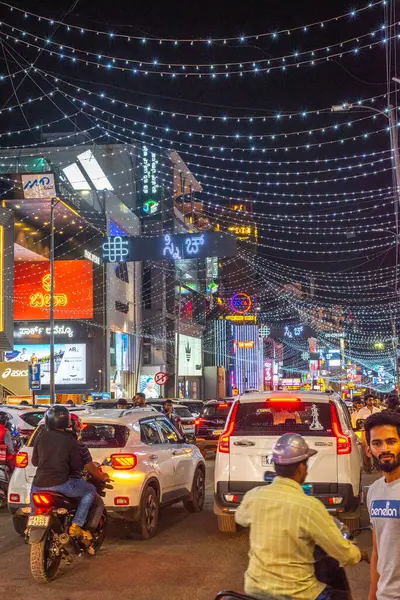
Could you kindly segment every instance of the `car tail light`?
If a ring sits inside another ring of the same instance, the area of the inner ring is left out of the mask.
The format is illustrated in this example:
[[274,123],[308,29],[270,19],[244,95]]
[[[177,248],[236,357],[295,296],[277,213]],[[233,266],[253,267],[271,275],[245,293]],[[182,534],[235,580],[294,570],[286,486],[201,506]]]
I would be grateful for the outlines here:
[[218,451],[222,453],[230,453],[230,437],[234,430],[235,424],[235,420],[239,404],[238,401],[234,406],[231,415],[227,428],[222,434],[219,439],[218,447]]
[[52,499],[51,495],[44,493],[34,493],[32,496],[35,506],[39,508],[46,508],[52,505]]
[[290,403],[301,402],[301,399],[296,397],[270,397],[265,400],[271,403]]
[[136,455],[132,454],[128,454],[115,454],[111,455],[111,464],[113,469],[118,470],[129,470],[134,468],[137,464],[137,459]]
[[332,402],[330,405],[331,410],[332,424],[332,429],[337,441],[337,455],[343,455],[350,454],[352,449],[351,437],[343,433],[340,423],[335,405]]
[[218,403],[218,408],[228,408],[229,404],[227,403],[220,403],[219,405]]
[[15,464],[17,468],[26,468],[28,465],[28,454],[25,452],[18,452],[16,455],[15,460]]
[[18,430],[20,435],[22,436],[29,437],[31,436],[34,430],[32,429],[23,429],[19,428]]
[[9,497],[9,502],[19,503],[20,501],[20,495],[18,494],[10,494]]
[[127,497],[115,497],[114,500],[114,505],[117,506],[124,506],[129,505],[129,498]]

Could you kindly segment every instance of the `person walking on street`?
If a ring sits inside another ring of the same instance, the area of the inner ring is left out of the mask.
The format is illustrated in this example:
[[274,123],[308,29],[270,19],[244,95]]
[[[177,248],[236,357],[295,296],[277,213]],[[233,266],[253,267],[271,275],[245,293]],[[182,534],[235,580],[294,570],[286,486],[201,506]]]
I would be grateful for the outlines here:
[[[368,394],[365,398],[365,406],[356,413],[352,415],[352,420],[353,428],[355,428],[358,420],[365,420],[373,414],[379,413],[381,412],[378,408],[374,406],[374,397],[372,394]],[[364,471],[367,473],[371,473],[372,467],[371,463],[371,459],[367,452],[367,444],[365,436],[365,432],[363,432],[362,437],[362,455]]]
[[368,560],[367,554],[362,552],[348,540],[344,539],[334,521],[318,498],[306,495],[301,485],[306,480],[308,459],[318,452],[310,449],[303,437],[294,433],[288,433],[281,436],[273,447],[272,460],[275,465],[276,476],[270,485],[255,488],[246,493],[235,514],[235,520],[239,525],[250,528],[250,561],[245,577],[245,593],[257,599],[287,598],[293,600],[332,600],[333,590],[317,580],[314,567],[314,551],[316,545],[320,546],[327,554],[340,562],[341,566],[345,566],[358,563],[362,559]]
[[399,544],[400,536],[400,413],[384,411],[368,418],[365,424],[365,430],[369,454],[377,462],[379,469],[383,472],[383,476],[372,484],[368,492],[367,503],[373,534],[373,549],[371,557],[370,574],[370,588],[368,600],[398,600],[400,596],[400,548]]
[[134,407],[137,408],[137,407],[144,408],[147,406],[145,394],[142,392],[138,392],[133,400]]

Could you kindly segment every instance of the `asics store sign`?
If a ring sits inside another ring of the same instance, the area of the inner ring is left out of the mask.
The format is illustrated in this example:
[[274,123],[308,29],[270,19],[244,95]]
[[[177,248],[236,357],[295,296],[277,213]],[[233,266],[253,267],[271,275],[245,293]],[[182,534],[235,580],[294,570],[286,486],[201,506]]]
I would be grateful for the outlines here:
[[56,191],[54,174],[50,173],[42,174],[44,173],[35,173],[31,174],[21,174],[21,185],[23,193],[23,197],[26,199],[35,198],[39,199],[44,198],[48,199],[56,196]]
[[22,370],[7,368],[2,374],[2,378],[5,379],[9,377],[27,377],[28,375],[28,370],[22,369]]

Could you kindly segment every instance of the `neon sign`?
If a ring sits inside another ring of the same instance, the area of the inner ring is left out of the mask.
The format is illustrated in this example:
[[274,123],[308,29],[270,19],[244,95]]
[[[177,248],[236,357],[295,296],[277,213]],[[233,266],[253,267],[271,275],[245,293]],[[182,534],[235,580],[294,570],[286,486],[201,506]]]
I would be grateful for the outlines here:
[[129,238],[124,238],[120,236],[110,236],[107,240],[102,246],[103,250],[103,259],[110,262],[122,262],[127,259],[129,252],[128,248],[129,242]]
[[181,259],[181,255],[178,246],[175,246],[169,234],[168,234],[164,236],[165,245],[163,251],[163,256],[167,256],[167,252],[169,254],[172,259],[176,260]]
[[142,181],[143,181],[142,190],[143,202],[142,209],[144,213],[148,215],[157,213],[159,203],[156,197],[159,191],[159,187],[157,179],[157,173],[159,161],[156,153],[151,151],[147,145],[142,145],[142,156],[143,164],[142,168],[143,172]]
[[230,306],[233,311],[238,314],[243,314],[248,313],[252,306],[252,301],[249,295],[242,292],[238,292],[231,297],[230,302]]
[[[36,292],[30,296],[29,303],[31,307],[38,308],[49,308],[51,303],[50,293],[43,294],[43,292]],[[54,307],[65,307],[68,303],[68,299],[66,294],[54,294]],[[42,287],[45,292],[50,292],[50,274],[46,274],[42,279]]]

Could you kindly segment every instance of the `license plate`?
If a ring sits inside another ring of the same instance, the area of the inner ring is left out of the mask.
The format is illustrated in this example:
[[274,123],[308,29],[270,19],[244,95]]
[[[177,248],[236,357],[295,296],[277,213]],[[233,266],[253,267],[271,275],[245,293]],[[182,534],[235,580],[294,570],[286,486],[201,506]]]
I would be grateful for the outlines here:
[[182,427],[183,431],[194,432],[194,427],[190,425],[182,425]]
[[262,459],[262,466],[265,467],[269,467],[273,472],[274,470],[274,464],[272,461],[272,457],[270,456],[263,456]]
[[28,520],[28,527],[47,527],[50,521],[50,516],[48,515],[38,515],[34,516],[30,516]]
[[215,429],[217,430],[213,430],[213,432],[212,432],[214,436],[219,436],[223,433],[223,429]]

